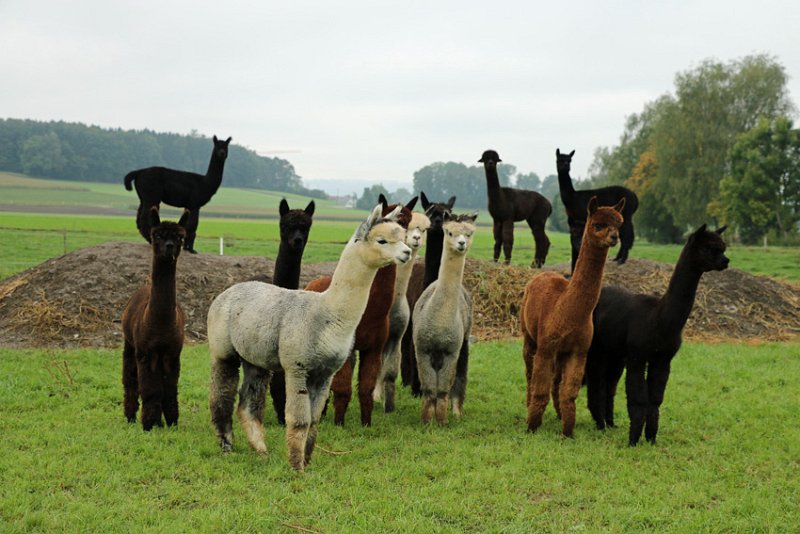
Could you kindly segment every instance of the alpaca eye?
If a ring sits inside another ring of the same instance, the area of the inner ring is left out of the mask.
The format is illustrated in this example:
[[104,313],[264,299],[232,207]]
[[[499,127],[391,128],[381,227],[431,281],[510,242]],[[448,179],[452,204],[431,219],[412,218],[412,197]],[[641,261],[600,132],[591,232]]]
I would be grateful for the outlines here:
[[607,228],[608,225],[607,224],[599,223],[598,224],[594,224],[593,226],[596,231],[599,231],[604,229]]
[[377,243],[382,245],[387,244],[387,240],[382,238],[381,238],[377,240]]

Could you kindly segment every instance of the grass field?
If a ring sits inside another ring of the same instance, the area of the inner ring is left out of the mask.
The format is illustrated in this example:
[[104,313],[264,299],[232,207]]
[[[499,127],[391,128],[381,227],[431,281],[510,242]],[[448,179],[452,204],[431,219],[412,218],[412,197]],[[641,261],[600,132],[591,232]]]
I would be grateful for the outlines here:
[[628,448],[624,392],[618,397],[617,420],[621,427],[602,433],[594,430],[581,392],[575,440],[559,437],[560,424],[549,406],[542,429],[536,434],[525,433],[524,389],[520,342],[497,342],[473,346],[465,417],[444,428],[423,428],[419,422],[419,402],[402,389],[396,414],[377,413],[372,429],[357,425],[358,409],[351,406],[345,428],[333,426],[329,417],[322,423],[316,455],[305,474],[294,474],[288,466],[283,433],[269,410],[267,431],[268,457],[259,457],[246,446],[237,421],[234,453],[223,455],[215,444],[207,406],[208,378],[207,347],[202,345],[184,349],[180,391],[181,418],[178,427],[143,433],[139,425],[128,425],[122,416],[119,350],[0,350],[0,429],[3,435],[3,453],[0,457],[0,531],[137,532],[300,532],[786,532],[795,530],[800,512],[800,432],[796,424],[800,394],[790,377],[800,376],[800,345],[770,344],[759,346],[686,344],[675,361],[663,409],[658,444]]

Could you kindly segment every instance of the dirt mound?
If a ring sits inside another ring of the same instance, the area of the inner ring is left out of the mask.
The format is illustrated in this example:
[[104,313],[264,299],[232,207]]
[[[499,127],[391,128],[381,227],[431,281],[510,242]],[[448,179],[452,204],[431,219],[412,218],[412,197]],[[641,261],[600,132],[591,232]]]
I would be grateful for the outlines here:
[[[130,295],[148,279],[152,252],[148,245],[110,242],[99,246],[86,248],[46,262],[0,283],[0,347],[35,347],[122,346],[119,318]],[[763,277],[756,277],[735,269],[706,274],[700,284],[696,304],[685,330],[686,337],[691,339],[766,340],[786,340],[800,335],[800,288]],[[261,257],[241,257],[183,253],[179,259],[178,278],[179,300],[187,316],[186,334],[188,343],[206,341],[206,310],[215,296],[234,283],[254,279],[270,280],[275,262]],[[472,291],[475,308],[474,335],[481,340],[514,337],[518,335],[517,309],[527,280],[536,272],[524,267],[507,266],[471,259],[467,263],[465,285]],[[606,284],[621,285],[638,292],[663,293],[672,271],[672,265],[633,259],[621,267],[609,262],[606,271]],[[301,286],[317,276],[332,274],[335,262],[303,265]],[[566,273],[568,266],[561,264],[546,268]]]

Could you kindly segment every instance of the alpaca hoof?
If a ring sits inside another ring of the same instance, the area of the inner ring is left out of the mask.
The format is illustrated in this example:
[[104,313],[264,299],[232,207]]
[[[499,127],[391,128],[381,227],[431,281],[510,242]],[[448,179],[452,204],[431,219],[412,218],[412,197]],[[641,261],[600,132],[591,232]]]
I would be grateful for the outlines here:
[[620,258],[618,257],[613,260],[613,261],[620,265],[626,263],[627,259],[628,258]]
[[195,249],[191,248],[186,248],[185,250],[190,253],[193,254],[197,254],[197,251]]
[[232,452],[233,448],[233,446],[232,442],[224,438],[220,438],[220,446],[223,453],[228,453]]

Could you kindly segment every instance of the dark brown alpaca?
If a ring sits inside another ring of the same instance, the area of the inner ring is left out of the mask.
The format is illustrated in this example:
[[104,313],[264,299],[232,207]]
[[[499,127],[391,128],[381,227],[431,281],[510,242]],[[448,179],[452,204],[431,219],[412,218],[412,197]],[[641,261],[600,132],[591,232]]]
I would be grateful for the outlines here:
[[545,224],[552,211],[552,205],[543,195],[533,191],[500,186],[497,170],[497,164],[502,161],[495,150],[486,150],[478,161],[484,163],[487,184],[488,210],[493,220],[494,250],[493,261],[498,262],[502,246],[506,264],[510,264],[514,237],[514,222],[525,220],[531,229],[535,243],[535,258],[531,265],[539,267],[544,264],[551,244],[545,233]]
[[176,264],[186,232],[185,226],[191,215],[186,210],[178,223],[160,221],[158,209],[153,207],[150,211],[150,234],[153,256],[150,283],[143,286],[132,295],[122,315],[122,326],[124,338],[122,379],[124,390],[124,413],[129,423],[135,422],[139,404],[138,398],[142,399],[142,427],[147,432],[154,426],[162,426],[162,413],[167,425],[178,424],[178,406],[177,393],[180,368],[180,356],[184,339],[184,314],[176,298]]
[[[372,393],[375,387],[380,370],[382,352],[390,330],[389,313],[393,303],[397,266],[393,264],[378,270],[371,286],[367,306],[356,329],[355,340],[350,356],[339,371],[334,375],[331,387],[333,393],[334,423],[343,426],[348,405],[352,396],[352,380],[355,363],[354,351],[358,351],[359,366],[358,371],[358,394],[361,411],[361,424],[370,427],[374,402]],[[314,279],[306,286],[306,290],[323,292],[330,286],[332,277],[327,276]],[[411,219],[411,210],[417,198],[403,207],[397,222],[400,226],[407,229]],[[389,205],[382,193],[379,198],[384,216],[392,212],[398,205]]]
[[570,231],[571,251],[571,268],[574,272],[576,262],[580,249],[585,223],[587,206],[590,199],[595,196],[599,205],[614,205],[621,199],[625,199],[624,209],[622,213],[624,220],[619,232],[620,240],[620,248],[614,260],[621,265],[627,261],[628,254],[634,243],[634,235],[633,216],[638,207],[638,198],[634,192],[622,186],[611,186],[586,190],[575,190],[570,176],[571,160],[574,154],[574,150],[567,154],[562,153],[557,148],[556,159],[560,196],[566,212]]
[[[290,208],[285,198],[279,203],[279,214],[280,242],[278,254],[275,261],[272,284],[289,289],[298,289],[301,270],[301,261],[312,223],[312,217],[315,210],[315,202],[311,200],[304,210]],[[285,425],[285,405],[286,401],[285,382],[285,375],[282,369],[273,372],[269,383],[269,387],[273,405],[279,424]]]
[[575,422],[575,401],[582,383],[587,354],[593,335],[592,314],[600,293],[604,268],[609,248],[617,244],[625,200],[623,199],[613,207],[598,207],[597,198],[592,198],[588,203],[587,219],[577,264],[570,281],[554,271],[537,274],[526,286],[520,315],[523,338],[523,356],[526,366],[528,423],[528,430],[534,432],[540,425],[551,391],[556,412],[562,421],[562,434],[571,438]]

